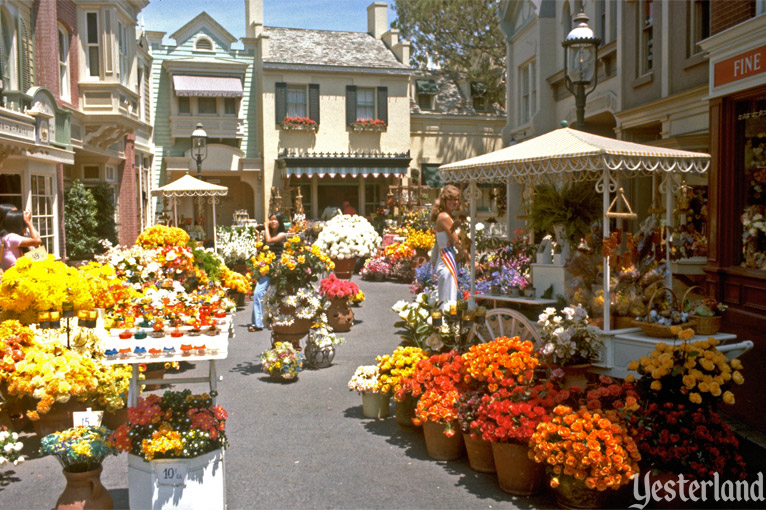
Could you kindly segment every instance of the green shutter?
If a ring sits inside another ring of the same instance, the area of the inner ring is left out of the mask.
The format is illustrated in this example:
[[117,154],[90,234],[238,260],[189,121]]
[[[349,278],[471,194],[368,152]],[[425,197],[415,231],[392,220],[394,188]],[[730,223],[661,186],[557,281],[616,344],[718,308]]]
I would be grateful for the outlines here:
[[355,123],[357,119],[357,93],[357,87],[353,85],[346,85],[346,121],[347,125],[351,125]]
[[[2,80],[2,84],[0,84],[0,90],[7,88],[9,84],[5,80],[7,79],[5,66],[6,64],[4,60],[5,58],[5,47],[4,34],[3,27],[4,17],[0,11],[0,80]],[[0,104],[2,104],[2,100],[0,97]]]
[[388,124],[388,108],[387,110],[388,96],[387,87],[377,87],[377,119],[381,120],[387,124]]
[[32,84],[31,69],[29,57],[30,55],[30,44],[29,33],[26,22],[20,16],[18,19],[19,51],[19,83],[21,92],[26,92],[31,88]]
[[287,106],[287,84],[284,82],[277,82],[275,85],[275,107],[276,123],[281,124],[286,116]]
[[319,124],[320,120],[320,103],[319,84],[309,84],[308,105],[309,118],[313,120]]

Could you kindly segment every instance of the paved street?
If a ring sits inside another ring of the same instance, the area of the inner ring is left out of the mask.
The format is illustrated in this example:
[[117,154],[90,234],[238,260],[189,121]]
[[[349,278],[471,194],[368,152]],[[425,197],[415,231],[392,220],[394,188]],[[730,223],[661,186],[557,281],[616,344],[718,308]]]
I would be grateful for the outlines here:
[[[230,509],[261,508],[542,508],[555,506],[550,497],[514,498],[500,491],[493,475],[480,474],[471,470],[466,459],[452,462],[436,462],[428,457],[421,432],[400,427],[392,417],[379,421],[362,418],[361,396],[347,390],[346,384],[358,365],[373,363],[376,355],[392,352],[399,342],[393,327],[395,316],[389,307],[397,300],[411,297],[405,284],[358,282],[368,298],[355,312],[357,323],[339,348],[333,365],[326,369],[302,372],[298,381],[290,384],[272,383],[261,370],[258,356],[269,344],[269,332],[248,333],[246,327],[250,314],[249,304],[236,315],[235,337],[230,345],[228,358],[217,365],[224,380],[219,385],[219,402],[230,412],[227,428],[231,445],[226,454],[227,503]],[[35,457],[6,475],[0,487],[0,508],[44,509],[53,507],[65,484],[58,464],[53,457]],[[128,508],[127,455],[122,455],[105,460],[102,481],[114,496],[115,508]],[[38,446],[34,434],[25,434],[23,438],[28,454]],[[207,367],[201,362],[194,370],[185,372],[184,377]],[[192,385],[193,391],[205,391],[205,385]]]

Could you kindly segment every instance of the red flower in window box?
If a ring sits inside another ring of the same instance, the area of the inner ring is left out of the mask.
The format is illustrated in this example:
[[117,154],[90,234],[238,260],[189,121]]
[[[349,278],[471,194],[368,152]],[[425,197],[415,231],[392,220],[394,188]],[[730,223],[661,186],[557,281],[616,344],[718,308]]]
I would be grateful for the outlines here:
[[316,130],[318,126],[317,122],[307,117],[296,117],[286,116],[283,120],[281,125],[283,129],[293,129],[312,130]]
[[385,131],[387,127],[387,123],[380,119],[357,119],[355,123],[351,125],[355,131]]

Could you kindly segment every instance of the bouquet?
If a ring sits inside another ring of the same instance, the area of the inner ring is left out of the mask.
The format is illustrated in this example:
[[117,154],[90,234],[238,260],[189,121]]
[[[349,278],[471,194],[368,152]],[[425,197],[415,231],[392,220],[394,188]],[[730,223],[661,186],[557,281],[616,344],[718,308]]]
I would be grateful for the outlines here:
[[327,278],[323,279],[320,283],[319,293],[325,298],[333,300],[336,299],[342,299],[347,300],[358,294],[360,291],[358,285],[349,280],[338,279],[334,273]]
[[426,230],[408,229],[408,233],[405,242],[406,245],[416,250],[428,250],[432,249],[435,243],[435,234],[430,229]]
[[144,248],[152,248],[166,246],[186,246],[189,240],[189,236],[183,229],[176,227],[172,227],[161,225],[155,225],[146,229],[140,234],[136,240],[136,244]]
[[260,356],[262,363],[263,370],[271,376],[287,380],[297,379],[299,373],[303,367],[303,358],[302,354],[298,352],[292,344],[288,342],[276,342],[273,348],[263,352]]
[[504,386],[491,394],[482,395],[475,419],[470,426],[480,432],[482,439],[493,442],[510,442],[524,444],[528,443],[538,425],[542,422],[550,421],[551,410],[565,399],[566,393],[558,392],[556,387],[550,380],[534,385],[514,385]]
[[3,426],[0,430],[0,467],[6,464],[10,464],[17,465],[25,460],[24,456],[20,454],[23,448],[23,442],[18,441],[19,437],[18,433],[8,431]]
[[690,302],[685,304],[686,309],[692,316],[705,317],[720,317],[728,308],[728,306],[712,298],[706,297],[699,301],[695,302]]
[[449,437],[455,434],[451,424],[457,419],[457,411],[455,407],[461,394],[465,392],[468,388],[464,381],[465,372],[462,357],[457,351],[453,350],[448,353],[438,354],[418,362],[413,378],[407,384],[409,392],[414,396],[418,396],[418,391],[422,389],[422,394],[417,404],[413,421],[414,425],[422,425],[426,420],[447,425],[444,433]]
[[561,365],[567,365],[589,363],[598,358],[603,345],[598,328],[588,325],[588,313],[580,304],[574,308],[568,307],[563,309],[563,317],[558,315],[555,308],[549,307],[539,316],[538,325],[543,344],[541,354],[552,362]]
[[486,385],[490,393],[497,391],[500,386],[519,385],[525,386],[532,383],[535,369],[540,362],[533,352],[534,347],[531,341],[523,341],[518,337],[499,337],[492,341],[471,346],[463,356],[468,383],[475,381],[482,385]]
[[352,377],[347,384],[349,391],[356,391],[359,393],[377,393],[381,392],[380,372],[377,365],[364,365],[358,367]]
[[377,357],[380,379],[381,391],[385,393],[393,393],[395,401],[400,401],[404,400],[404,395],[403,391],[405,381],[413,376],[417,363],[421,360],[427,357],[426,353],[418,347],[412,347],[400,346],[394,351],[392,355],[385,355]]
[[[693,329],[682,329],[676,326],[675,331],[682,344],[671,346],[663,342],[658,343],[651,354],[629,364],[627,369],[636,371],[643,376],[637,383],[652,402],[668,402],[683,403],[715,408],[719,401],[731,405],[735,403],[734,395],[730,390],[731,384],[741,385],[745,381],[740,371],[743,367],[739,359],[730,360],[716,348],[718,341],[712,337],[707,340],[687,343],[694,334]],[[625,381],[632,382],[633,378],[631,374]]]
[[254,227],[241,227],[219,226],[217,229],[217,248],[223,259],[225,264],[230,267],[245,263],[256,255],[256,245],[259,241],[260,236]]
[[250,260],[256,272],[257,277],[259,278],[268,274],[271,269],[271,264],[273,264],[276,258],[276,254],[269,249],[268,245],[258,241],[255,245],[257,252]]
[[615,413],[605,412],[591,412],[585,408],[575,411],[567,406],[560,405],[554,408],[551,420],[540,422],[531,437],[529,456],[538,463],[543,463],[552,474],[550,485],[554,488],[558,486],[563,475],[582,480],[587,488],[602,491],[609,489],[616,490],[628,483],[638,472],[637,462],[641,457],[635,443],[629,434],[626,427],[619,419]]
[[297,289],[308,287],[319,279],[321,274],[334,268],[334,264],[318,245],[308,246],[299,236],[291,236],[284,244],[283,251],[280,259],[270,264],[266,273],[271,279],[270,287],[275,289],[276,293],[281,296],[292,294]]
[[110,436],[109,441],[117,450],[140,456],[146,461],[165,458],[193,458],[218,449],[226,448],[228,444],[225,432],[225,424],[228,414],[221,406],[212,404],[212,399],[208,394],[194,395],[187,389],[180,392],[166,391],[162,397],[152,394],[139,399],[138,406],[128,408],[128,422],[122,425]]
[[328,254],[331,258],[342,259],[357,257],[367,257],[374,253],[382,240],[369,222],[363,216],[338,215],[326,223],[315,244],[320,250]]
[[303,319],[314,320],[322,310],[322,300],[320,295],[310,286],[303,288],[299,288],[293,293],[286,295],[281,295],[273,288],[269,288],[264,305],[264,310],[270,326],[289,326],[294,324],[296,318]]
[[105,458],[111,455],[117,455],[117,450],[109,441],[109,437],[113,432],[107,428],[102,426],[86,426],[71,428],[50,434],[42,438],[40,452],[44,455],[54,455],[66,471],[72,473],[80,473],[95,470],[100,466]]
[[383,278],[387,277],[391,270],[391,265],[383,258],[379,258],[371,258],[366,261],[364,266],[360,272],[361,276],[365,279],[370,279]]

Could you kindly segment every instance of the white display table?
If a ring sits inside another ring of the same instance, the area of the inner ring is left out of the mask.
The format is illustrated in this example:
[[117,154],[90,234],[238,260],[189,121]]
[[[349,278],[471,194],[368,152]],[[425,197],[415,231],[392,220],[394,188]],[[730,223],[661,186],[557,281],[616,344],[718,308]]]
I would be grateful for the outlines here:
[[496,296],[492,295],[476,294],[474,299],[478,300],[482,299],[486,300],[513,303],[530,306],[543,306],[554,305],[557,301],[553,299],[543,299],[520,297]]

